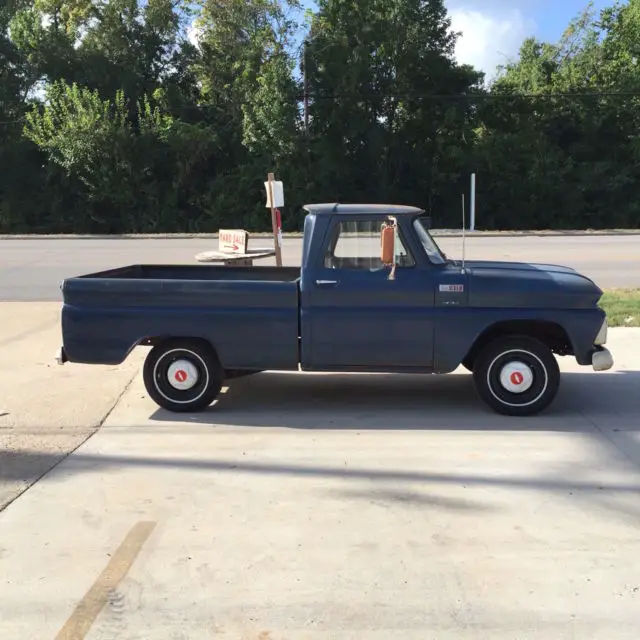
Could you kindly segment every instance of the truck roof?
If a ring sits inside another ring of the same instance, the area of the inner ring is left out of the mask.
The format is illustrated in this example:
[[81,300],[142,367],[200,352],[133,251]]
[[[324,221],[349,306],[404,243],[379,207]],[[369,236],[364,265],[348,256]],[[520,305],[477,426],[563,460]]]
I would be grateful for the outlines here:
[[411,206],[380,204],[351,204],[329,203],[305,204],[303,209],[312,214],[317,215],[340,214],[366,215],[368,214],[391,215],[395,216],[404,215],[418,215],[424,213],[424,209]]

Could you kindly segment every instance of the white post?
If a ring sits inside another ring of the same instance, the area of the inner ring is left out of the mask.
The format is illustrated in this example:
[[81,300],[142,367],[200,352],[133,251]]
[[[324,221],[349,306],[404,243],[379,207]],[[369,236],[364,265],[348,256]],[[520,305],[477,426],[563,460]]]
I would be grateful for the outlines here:
[[476,203],[476,175],[474,172],[471,176],[471,190],[470,213],[470,231],[475,231],[475,225]]
[[276,263],[278,267],[282,267],[282,258],[280,240],[280,236],[277,221],[276,206],[273,187],[274,177],[274,173],[268,173],[268,181],[267,185],[269,193],[269,200],[271,207],[272,230],[274,237],[274,243]]

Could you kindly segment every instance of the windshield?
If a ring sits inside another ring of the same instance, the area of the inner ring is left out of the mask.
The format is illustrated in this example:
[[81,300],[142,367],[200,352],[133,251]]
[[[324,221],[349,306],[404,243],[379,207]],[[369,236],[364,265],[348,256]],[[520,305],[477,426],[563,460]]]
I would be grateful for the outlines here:
[[446,259],[440,249],[424,226],[421,218],[416,218],[413,223],[418,237],[430,261],[435,264],[442,264],[446,263]]

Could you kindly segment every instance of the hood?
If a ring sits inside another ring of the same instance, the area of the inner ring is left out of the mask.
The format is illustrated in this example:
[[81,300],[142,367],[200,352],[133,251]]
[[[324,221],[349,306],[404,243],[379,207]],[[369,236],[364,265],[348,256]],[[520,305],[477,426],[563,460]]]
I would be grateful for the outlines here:
[[538,308],[593,308],[598,302],[603,292],[593,281],[570,267],[552,264],[488,261],[465,261],[465,267],[469,274],[469,302],[471,306],[500,306]]
[[553,273],[569,273],[581,275],[576,270],[570,267],[552,264],[497,261],[465,261],[465,267],[477,269],[487,269],[504,271],[505,270],[530,271]]

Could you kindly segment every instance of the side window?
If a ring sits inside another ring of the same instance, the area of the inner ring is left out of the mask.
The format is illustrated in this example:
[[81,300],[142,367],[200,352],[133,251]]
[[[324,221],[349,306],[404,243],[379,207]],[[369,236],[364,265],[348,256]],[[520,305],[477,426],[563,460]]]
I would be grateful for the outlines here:
[[[380,259],[380,237],[382,220],[355,220],[353,221],[342,221],[334,227],[325,255],[324,264],[325,268],[372,270],[378,270],[384,268]],[[415,267],[415,262],[402,241],[400,229],[396,235],[396,258],[398,267]]]

